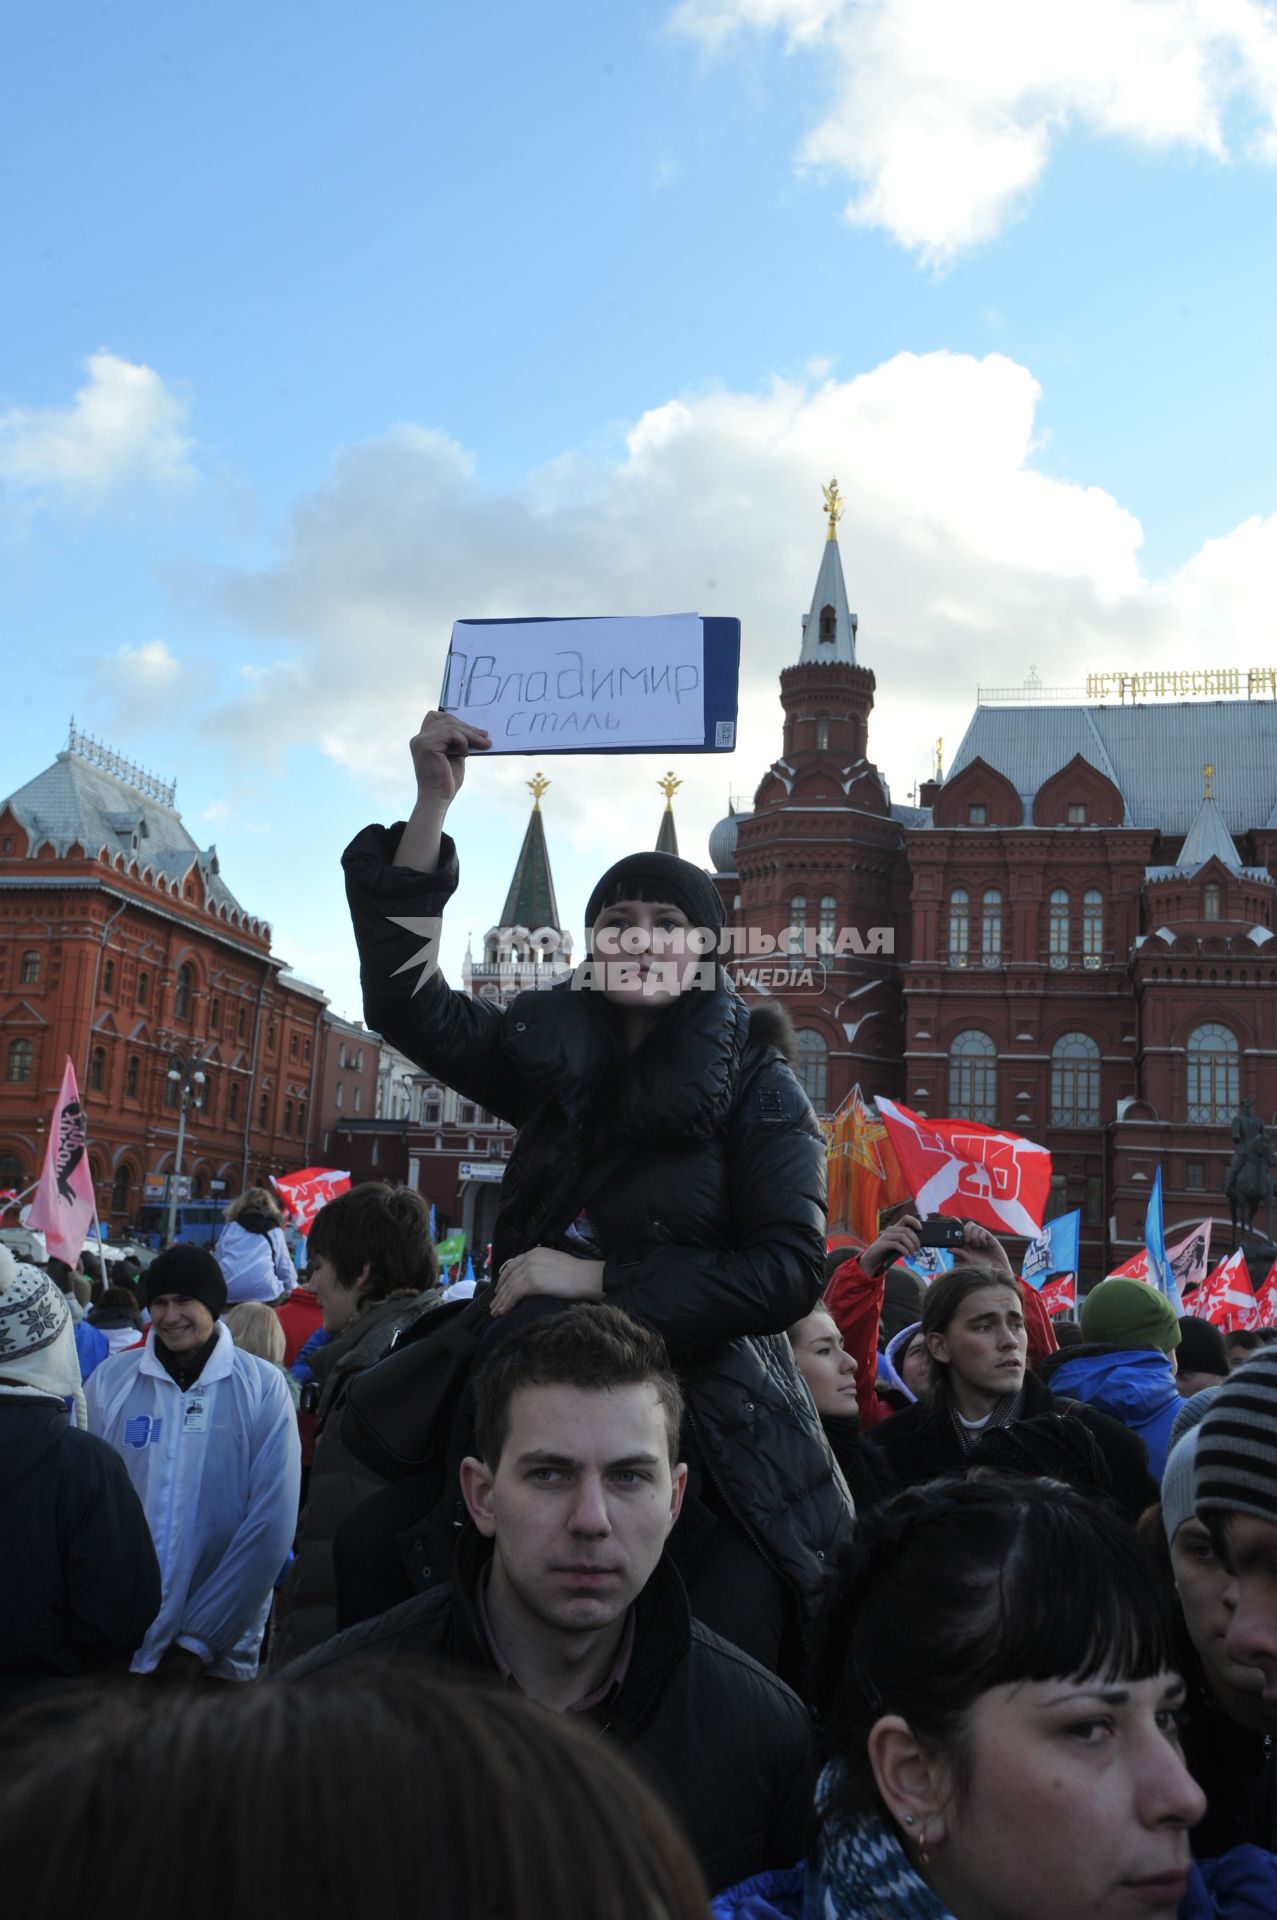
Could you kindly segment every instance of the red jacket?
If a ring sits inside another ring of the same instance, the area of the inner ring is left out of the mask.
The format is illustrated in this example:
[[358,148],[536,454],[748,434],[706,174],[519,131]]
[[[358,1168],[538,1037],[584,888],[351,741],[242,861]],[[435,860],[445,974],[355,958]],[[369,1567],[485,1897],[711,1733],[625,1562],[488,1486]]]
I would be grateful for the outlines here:
[[304,1344],[323,1324],[322,1308],[316,1296],[309,1288],[299,1285],[290,1292],[276,1308],[277,1315],[284,1329],[286,1342],[283,1365],[289,1371]]

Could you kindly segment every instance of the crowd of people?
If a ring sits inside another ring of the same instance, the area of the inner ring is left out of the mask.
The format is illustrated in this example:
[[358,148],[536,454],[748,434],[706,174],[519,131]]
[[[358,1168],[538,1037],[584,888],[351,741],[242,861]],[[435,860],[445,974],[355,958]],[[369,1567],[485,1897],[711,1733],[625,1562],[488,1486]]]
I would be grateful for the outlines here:
[[516,1128],[486,1284],[445,1299],[425,1203],[412,1191],[370,1181],[334,1198],[312,1221],[299,1278],[268,1191],[240,1196],[213,1251],[178,1244],[112,1287],[0,1257],[0,1844],[14,1910],[214,1914],[559,1915],[758,1920],[1239,1920],[1277,1908],[1277,1350],[1258,1334],[1231,1340],[1134,1279],[1092,1285],[1076,1322],[1052,1320],[993,1232],[966,1222],[951,1270],[926,1283],[916,1267],[925,1223],[908,1203],[859,1251],[826,1247],[823,1137],[790,1063],[784,1018],[747,1003],[691,936],[722,927],[723,906],[705,874],[670,854],[636,853],[604,873],[589,901],[590,959],[568,984],[500,1006],[450,990],[410,929],[444,913],[459,871],[444,821],[483,733],[431,714],[412,744],[418,799],[406,824],[362,832],[344,858],[369,1023],[417,1062]]

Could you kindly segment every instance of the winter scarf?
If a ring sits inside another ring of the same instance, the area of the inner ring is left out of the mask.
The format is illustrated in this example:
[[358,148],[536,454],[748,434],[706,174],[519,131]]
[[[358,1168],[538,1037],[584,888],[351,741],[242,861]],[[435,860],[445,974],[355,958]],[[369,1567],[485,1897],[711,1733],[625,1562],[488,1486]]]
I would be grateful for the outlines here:
[[845,1770],[841,1761],[834,1760],[823,1770],[816,1788],[815,1807],[821,1825],[808,1867],[805,1911],[811,1920],[953,1920],[951,1916],[912,1865],[893,1829],[882,1818],[850,1819],[833,1808]]

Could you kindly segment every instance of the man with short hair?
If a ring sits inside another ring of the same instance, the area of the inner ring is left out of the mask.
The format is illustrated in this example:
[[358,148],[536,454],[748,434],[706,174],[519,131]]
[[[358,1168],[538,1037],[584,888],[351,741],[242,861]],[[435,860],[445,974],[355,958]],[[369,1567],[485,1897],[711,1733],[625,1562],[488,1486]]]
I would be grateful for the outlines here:
[[273,1658],[289,1660],[323,1643],[339,1630],[333,1542],[342,1523],[383,1484],[353,1457],[342,1439],[340,1418],[351,1379],[383,1358],[404,1330],[442,1301],[427,1202],[414,1190],[374,1181],[361,1183],[334,1198],[316,1214],[308,1236],[306,1279],[321,1309],[325,1341],[308,1347],[305,1360],[315,1378],[303,1389],[302,1418],[313,1413],[313,1451],[296,1553],[285,1592],[284,1616]]
[[476,1453],[461,1465],[461,1488],[470,1520],[458,1547],[455,1579],[337,1637],[288,1670],[299,1678],[350,1658],[435,1659],[488,1673],[553,1710],[588,1715],[626,1747],[680,1817],[713,1891],[800,1858],[811,1783],[809,1724],[802,1703],[774,1676],[692,1619],[683,1585],[662,1549],[681,1507],[687,1470],[678,1458],[682,1397],[660,1337],[607,1305],[575,1305],[511,1331],[476,1379]]
[[164,1591],[160,1610],[132,1663],[134,1671],[169,1679],[200,1678],[242,1680],[254,1677],[275,1581],[288,1555],[296,1517],[301,1455],[292,1400],[282,1370],[236,1347],[220,1318],[227,1292],[217,1260],[205,1248],[177,1245],[163,1252],[146,1271],[142,1285],[152,1324],[145,1345],[117,1352],[98,1367],[85,1387],[90,1429],[117,1449],[143,1505],[160,1563]]

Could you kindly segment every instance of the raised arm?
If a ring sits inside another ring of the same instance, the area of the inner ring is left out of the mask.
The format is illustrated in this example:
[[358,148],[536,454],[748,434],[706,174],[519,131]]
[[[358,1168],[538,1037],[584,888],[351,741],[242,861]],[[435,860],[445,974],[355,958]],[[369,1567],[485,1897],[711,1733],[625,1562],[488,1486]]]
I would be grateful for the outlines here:
[[523,1116],[519,1090],[501,1056],[501,1011],[495,1005],[449,989],[437,966],[443,910],[460,879],[455,847],[443,829],[448,810],[463,782],[467,755],[487,748],[488,735],[448,715],[430,712],[411,744],[418,795],[409,821],[398,827],[368,826],[343,854],[347,896],[360,955],[365,1017],[369,1025],[420,1066],[484,1108],[517,1125]]

